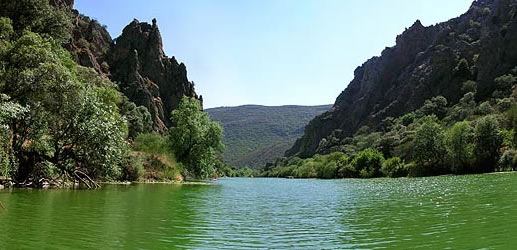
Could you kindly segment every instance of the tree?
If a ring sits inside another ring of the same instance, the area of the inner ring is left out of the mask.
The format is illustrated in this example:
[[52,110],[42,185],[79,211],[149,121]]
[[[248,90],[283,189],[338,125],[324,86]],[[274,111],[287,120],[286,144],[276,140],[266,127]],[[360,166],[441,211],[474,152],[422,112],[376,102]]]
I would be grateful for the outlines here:
[[472,161],[474,157],[474,131],[468,122],[464,121],[463,122],[459,122],[453,125],[453,127],[448,130],[446,136],[446,144],[448,155],[451,161],[452,170],[457,173],[465,173],[472,172],[472,169],[469,169],[473,163]]
[[151,133],[153,129],[153,123],[151,115],[146,107],[142,106],[137,107],[134,103],[130,101],[125,97],[123,102],[121,106],[121,112],[126,118],[128,122],[129,138],[134,139],[138,137],[138,135],[142,134]]
[[382,166],[382,172],[385,176],[394,178],[401,177],[405,177],[408,175],[408,171],[406,167],[405,168],[405,163],[398,157],[394,157],[390,158],[385,161],[384,162]]
[[178,109],[174,110],[171,117],[174,124],[169,133],[171,147],[176,156],[178,161],[184,165],[186,173],[201,178],[206,178],[213,174],[216,157],[216,152],[220,152],[225,148],[221,141],[223,133],[222,127],[218,123],[211,121],[207,113],[201,111],[201,105],[195,98],[183,97]]
[[0,0],[0,16],[6,17],[12,20],[12,25],[16,33],[20,33],[25,30],[29,30],[33,32],[38,33],[43,36],[47,36],[51,37],[56,41],[60,43],[68,42],[72,29],[72,15],[66,9],[56,8],[50,5],[48,0],[18,0],[14,1],[10,0]]
[[16,120],[21,119],[22,115],[28,112],[28,109],[16,103],[10,102],[8,96],[0,93],[0,176],[10,177],[17,168],[13,165],[17,162],[12,162],[13,158],[12,145],[8,142],[10,142],[13,136],[11,126],[12,122]]
[[435,115],[440,119],[444,117],[447,112],[447,107],[448,103],[446,98],[442,96],[437,96],[430,99],[431,100],[426,100],[423,106],[419,110],[422,115]]
[[503,137],[500,128],[499,123],[494,116],[486,116],[478,120],[474,132],[474,139],[475,143],[474,150],[474,154],[476,158],[477,172],[489,172],[494,171],[499,157],[499,150],[503,142]]
[[445,149],[445,137],[441,125],[437,123],[437,118],[434,116],[428,116],[421,119],[421,125],[416,131],[414,141],[414,157],[417,164],[426,169],[429,175],[444,173],[444,164],[443,159],[446,152]]
[[[47,22],[36,19],[45,17],[35,15],[33,20],[24,20],[19,17],[13,22],[5,18],[0,19],[0,26],[2,26],[0,49],[0,92],[11,96],[11,101],[29,109],[24,115],[10,124],[9,130],[12,135],[8,147],[12,149],[12,158],[20,164],[11,172],[16,182],[32,180],[35,185],[41,185],[45,181],[60,177],[81,180],[85,178],[118,178],[121,159],[128,153],[128,146],[125,140],[127,136],[127,125],[118,108],[122,99],[114,84],[96,74],[93,70],[79,66],[70,57],[69,53],[62,48],[60,42],[64,37],[39,25]],[[48,1],[19,1],[15,3],[28,2],[44,6],[23,6],[19,7],[36,11],[47,8]],[[49,27],[66,26],[66,24],[54,23]],[[13,29],[11,24],[16,25],[26,25],[24,29],[17,26]],[[12,8],[13,1],[7,8]],[[48,11],[54,11],[51,7]]]
[[372,149],[365,149],[357,154],[351,162],[351,166],[359,173],[360,177],[364,178],[368,178],[381,177],[382,175],[381,170],[384,159],[382,153]]

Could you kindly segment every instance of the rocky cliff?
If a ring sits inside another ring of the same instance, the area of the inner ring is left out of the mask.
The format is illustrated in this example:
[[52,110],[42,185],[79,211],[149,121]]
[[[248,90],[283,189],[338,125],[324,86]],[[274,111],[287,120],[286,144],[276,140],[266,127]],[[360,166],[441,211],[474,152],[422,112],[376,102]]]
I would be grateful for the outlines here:
[[427,99],[439,95],[446,97],[452,104],[457,103],[462,94],[461,87],[466,80],[472,80],[478,83],[477,99],[484,99],[493,89],[493,79],[511,71],[517,64],[517,0],[476,0],[466,13],[459,17],[433,26],[425,27],[418,21],[396,38],[396,46],[384,50],[380,57],[374,57],[355,70],[353,79],[348,86],[338,97],[331,110],[317,117],[308,124],[304,134],[286,154],[288,156],[297,155],[303,157],[313,156],[322,138],[331,137],[342,138],[353,135],[359,128],[366,125],[373,129],[377,128],[386,117],[396,117],[419,108]]
[[109,62],[112,81],[119,82],[120,90],[132,100],[135,104],[144,106],[148,108],[155,122],[155,127],[161,131],[165,130],[171,123],[169,117],[172,110],[178,107],[180,101],[183,96],[198,97],[194,89],[194,84],[188,81],[186,66],[182,63],[178,63],[174,57],[169,58],[163,53],[162,39],[155,19],[153,19],[153,23],[151,24],[135,20],[125,27],[121,36],[117,38],[109,56]]
[[106,28],[97,21],[81,14],[73,8],[74,0],[49,0],[52,5],[59,8],[69,8],[73,18],[74,27],[72,33],[70,42],[65,46],[71,53],[77,62],[83,66],[90,67],[117,83],[120,91],[138,106],[145,106],[152,115],[155,130],[162,133],[172,124],[169,118],[171,111],[178,107],[180,101],[183,96],[193,97],[202,101],[202,97],[197,95],[194,88],[194,83],[188,80],[186,66],[182,63],[178,63],[176,59],[167,57],[164,52],[161,35],[155,20],[150,24],[135,20],[125,27],[121,36],[113,40]]

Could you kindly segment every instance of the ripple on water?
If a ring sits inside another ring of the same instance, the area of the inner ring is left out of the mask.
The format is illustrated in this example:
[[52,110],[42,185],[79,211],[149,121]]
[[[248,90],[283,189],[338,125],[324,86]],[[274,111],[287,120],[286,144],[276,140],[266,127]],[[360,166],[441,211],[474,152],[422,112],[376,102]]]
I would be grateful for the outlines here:
[[8,212],[0,212],[0,249],[25,247],[65,249],[74,248],[139,248],[148,249],[177,247],[182,248],[304,248],[308,249],[359,248],[508,248],[517,244],[514,236],[517,208],[514,203],[517,197],[517,174],[450,176],[416,179],[332,180],[246,179],[223,179],[210,186],[140,185],[122,186],[107,186],[98,191],[32,190],[0,191],[0,199],[9,208]]

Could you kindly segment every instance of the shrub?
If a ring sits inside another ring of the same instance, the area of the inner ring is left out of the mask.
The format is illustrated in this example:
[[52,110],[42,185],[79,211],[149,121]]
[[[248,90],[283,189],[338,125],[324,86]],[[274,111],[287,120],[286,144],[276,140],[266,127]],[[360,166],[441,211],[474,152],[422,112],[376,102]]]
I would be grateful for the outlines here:
[[372,149],[365,149],[356,155],[352,161],[351,166],[358,172],[360,177],[365,178],[369,178],[378,177],[382,176],[381,172],[382,164],[384,160],[382,153]]
[[420,177],[427,176],[428,174],[428,170],[424,165],[418,164],[416,162],[412,162],[410,163],[405,165],[406,169],[408,169],[408,177]]
[[148,133],[150,134],[141,134],[136,137],[134,142],[133,145],[133,150],[138,151],[144,152],[152,154],[162,154],[167,152],[168,150],[167,145],[167,141],[166,137],[164,137],[158,134],[152,133]]
[[474,154],[476,158],[477,167],[479,172],[489,172],[493,171],[498,159],[499,155],[499,150],[503,142],[503,137],[500,128],[499,123],[494,116],[487,116],[478,120],[475,129],[475,141]]
[[144,175],[145,171],[143,165],[142,159],[139,155],[133,154],[131,154],[125,158],[122,162],[121,169],[121,180],[124,181],[136,181],[138,180]]
[[394,178],[401,177],[405,177],[408,175],[408,171],[405,166],[404,162],[398,157],[393,157],[391,158],[390,158],[385,161],[384,162],[382,166],[382,172],[385,176]]
[[337,172],[337,176],[341,178],[357,178],[359,177],[359,173],[358,172],[352,165],[348,164],[346,164],[338,169]]
[[503,171],[513,171],[517,170],[517,150],[513,149],[511,149],[505,151],[499,160],[499,169]]
[[477,82],[470,80],[466,81],[462,84],[462,89],[461,89],[463,93],[476,92],[477,90]]
[[330,163],[323,165],[320,167],[316,169],[317,175],[318,178],[325,179],[332,179],[337,177],[337,174],[338,166],[336,162],[330,162]]
[[419,111],[420,111],[422,115],[435,115],[440,118],[444,117],[447,111],[447,107],[448,103],[446,98],[442,96],[437,96],[430,99],[431,100],[426,100],[424,104],[420,109]]
[[474,28],[481,28],[481,23],[477,22],[473,20],[470,20],[470,26]]
[[437,123],[437,119],[433,116],[429,116],[421,119],[421,125],[416,132],[414,142],[414,157],[418,165],[424,167],[429,168],[429,174],[440,174],[444,165],[443,159],[445,154],[445,138],[442,126]]
[[453,127],[448,130],[446,136],[446,146],[448,155],[452,166],[452,170],[457,173],[464,173],[469,172],[468,167],[472,166],[473,153],[474,143],[473,145],[474,137],[474,133],[473,129],[468,122],[459,122],[453,125]]

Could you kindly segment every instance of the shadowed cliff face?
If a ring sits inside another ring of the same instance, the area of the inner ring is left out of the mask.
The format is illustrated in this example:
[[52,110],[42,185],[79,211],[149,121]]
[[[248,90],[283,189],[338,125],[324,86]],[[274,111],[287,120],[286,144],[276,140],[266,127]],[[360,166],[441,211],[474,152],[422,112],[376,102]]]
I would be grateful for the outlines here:
[[110,58],[109,62],[111,75],[111,79],[119,84],[121,92],[128,96],[136,105],[146,106],[153,117],[155,128],[159,131],[163,131],[172,124],[169,118],[171,111],[177,108],[182,97],[185,96],[199,98],[195,92],[193,83],[188,81],[186,68],[183,63],[178,63],[174,57],[170,58],[166,57],[163,51],[162,39],[155,19],[152,25],[147,23],[135,20],[124,29],[122,35],[114,41],[116,41],[110,54]]
[[170,113],[177,108],[182,97],[187,96],[196,98],[202,101],[202,97],[197,95],[194,88],[194,83],[188,81],[186,68],[183,63],[178,63],[174,57],[169,58],[164,54],[161,36],[155,19],[151,24],[135,20],[125,27],[121,36],[114,41],[104,26],[97,21],[81,14],[73,8],[74,0],[49,0],[52,5],[59,8],[69,8],[72,14],[74,27],[70,42],[65,46],[80,65],[92,68],[99,73],[109,78],[119,86],[119,90],[138,106],[145,106],[151,114],[154,124],[154,129],[159,132],[164,132],[172,123],[170,119]]
[[[287,156],[298,155],[302,157],[312,156],[316,151],[321,140],[330,136],[341,138],[354,134],[360,127],[365,125],[375,129],[386,117],[396,117],[419,108],[425,100],[438,95],[444,96],[452,104],[457,103],[462,94],[461,87],[466,80],[478,81],[478,99],[484,99],[493,88],[493,79],[506,73],[517,65],[517,0],[479,0],[474,2],[465,15],[434,26],[425,27],[418,21],[396,38],[396,46],[384,50],[381,56],[372,58],[355,70],[353,79],[348,86],[338,97],[332,109],[311,121],[307,126],[303,137],[297,141],[293,147],[286,152]],[[467,68],[458,67],[460,59],[466,59],[468,64]]]

